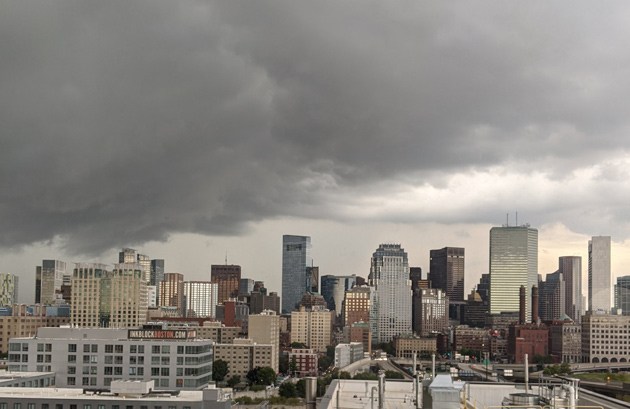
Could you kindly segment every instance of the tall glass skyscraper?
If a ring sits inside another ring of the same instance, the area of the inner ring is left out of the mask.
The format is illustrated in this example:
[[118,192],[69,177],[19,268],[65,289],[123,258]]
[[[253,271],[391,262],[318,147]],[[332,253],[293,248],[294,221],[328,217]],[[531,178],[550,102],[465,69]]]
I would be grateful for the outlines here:
[[327,302],[328,309],[335,312],[336,316],[339,316],[342,312],[345,295],[346,291],[351,289],[356,283],[356,275],[343,276],[325,275],[321,277],[321,294]]
[[389,342],[396,336],[402,334],[412,334],[412,296],[411,281],[409,277],[409,267],[407,254],[399,244],[381,244],[372,257],[369,279],[370,286],[375,287],[374,296],[371,302],[372,307],[370,316],[373,338],[381,342]]
[[513,226],[493,227],[490,231],[490,255],[489,259],[490,283],[490,314],[513,311],[519,311],[519,293],[521,285],[526,287],[526,319],[531,322],[531,288],[538,283],[538,231],[526,224],[521,226]]
[[311,291],[311,269],[312,265],[311,238],[307,236],[283,235],[282,262],[282,313],[285,314],[297,309],[297,306],[305,292]]
[[621,315],[630,315],[630,276],[617,277],[617,283],[615,286],[615,308],[621,310]]
[[612,305],[612,285],[611,262],[611,236],[594,236],[588,243],[588,255],[589,259],[588,270],[588,303],[589,311],[597,311],[597,310],[610,312]]

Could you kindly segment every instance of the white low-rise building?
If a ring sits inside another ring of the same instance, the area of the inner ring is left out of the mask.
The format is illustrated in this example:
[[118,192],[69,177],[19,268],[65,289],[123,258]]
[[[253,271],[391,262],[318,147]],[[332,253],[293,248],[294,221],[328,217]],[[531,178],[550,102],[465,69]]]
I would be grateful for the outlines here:
[[12,338],[9,344],[8,371],[34,372],[55,372],[57,388],[74,387],[86,389],[109,389],[112,381],[119,380],[144,381],[155,380],[155,389],[200,390],[206,387],[211,380],[213,359],[213,340],[197,339],[195,329],[179,330],[166,330],[159,326],[147,326],[139,329],[83,328],[39,328],[35,337]]
[[354,342],[346,344],[340,344],[335,347],[335,367],[342,368],[347,366],[362,359],[363,359],[363,344],[359,342]]

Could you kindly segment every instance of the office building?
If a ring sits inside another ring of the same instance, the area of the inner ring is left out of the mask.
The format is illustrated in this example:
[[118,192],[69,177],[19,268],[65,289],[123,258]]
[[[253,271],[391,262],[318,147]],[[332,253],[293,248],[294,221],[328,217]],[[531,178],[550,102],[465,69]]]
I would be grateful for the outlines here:
[[343,326],[350,326],[354,323],[359,322],[369,322],[370,316],[370,303],[372,287],[366,286],[355,286],[355,287],[345,292],[345,298],[343,306]]
[[214,360],[222,360],[228,362],[228,372],[226,379],[233,376],[240,376],[242,380],[245,380],[248,372],[258,367],[273,367],[277,373],[277,361],[274,368],[272,349],[272,345],[255,343],[252,339],[248,339],[236,338],[229,344],[214,344]]
[[[520,286],[526,286],[526,300],[531,298],[531,288],[538,283],[538,231],[526,225],[522,226],[513,226],[493,227],[490,231],[490,314],[496,314],[507,312],[519,311],[519,302]],[[531,304],[526,302],[526,320],[531,321]]]
[[464,294],[465,248],[445,247],[444,248],[430,251],[430,278],[431,288],[441,289],[445,292],[451,302],[461,301],[465,301]]
[[544,325],[528,324],[518,325],[514,324],[509,327],[508,344],[508,353],[513,363],[518,364],[524,363],[524,358],[526,354],[530,357],[537,355],[545,356],[549,355],[549,329]]
[[165,263],[163,259],[154,259],[150,261],[150,279],[149,283],[152,285],[158,286],[160,282],[164,280],[165,268]]
[[327,309],[327,303],[324,298],[320,294],[316,294],[307,292],[302,297],[298,305],[298,309],[302,307],[308,310],[312,310],[316,307],[319,309]]
[[373,337],[376,342],[390,342],[394,336],[412,333],[412,297],[411,282],[409,278],[409,267],[407,254],[399,244],[381,244],[377,250],[373,253],[369,278],[370,286],[375,288],[374,297],[371,301],[371,324],[373,328]]
[[468,297],[464,310],[463,324],[473,327],[481,328],[485,326],[485,320],[486,316],[489,312],[489,304],[482,299],[478,292],[472,290]]
[[606,313],[588,313],[583,317],[582,324],[582,362],[587,363],[603,363],[628,362],[630,355],[630,344],[628,344],[628,329],[630,326],[630,316],[618,315],[613,315]]
[[0,306],[6,306],[16,304],[18,300],[18,282],[19,280],[17,276],[12,274],[0,273]]
[[241,278],[241,265],[226,265],[211,265],[211,281],[218,284],[218,303],[222,304],[229,299],[238,297]]
[[[155,282],[151,283],[151,261],[149,256],[140,254],[135,249],[127,248],[123,248],[119,254],[118,264],[137,264],[140,266],[141,276],[142,280],[146,281],[150,285],[155,285]],[[162,269],[163,267],[163,261],[162,263]]]
[[448,315],[449,299],[443,290],[431,288],[432,289],[420,289],[414,291],[413,302],[413,330],[415,334],[424,337],[440,333],[449,326],[449,319]]
[[566,284],[564,280],[562,272],[559,270],[554,273],[546,275],[546,281],[539,281],[538,285],[539,291],[539,297],[538,302],[539,316],[540,320],[545,321],[557,320],[565,315],[566,299]]
[[581,317],[584,313],[583,297],[582,290],[582,258],[579,256],[564,256],[559,258],[559,270],[562,274],[565,284],[565,314],[577,323],[581,323]]
[[396,357],[403,358],[413,358],[414,355],[426,358],[437,351],[437,338],[428,338],[413,336],[407,334],[394,337],[393,341]]
[[559,320],[553,321],[549,326],[550,335],[549,342],[549,353],[554,357],[554,362],[569,363],[580,363],[582,351],[581,342],[582,344],[581,333],[582,329],[580,324],[573,321],[566,314]]
[[255,282],[253,279],[243,278],[240,279],[239,290],[239,295],[245,294],[249,294],[253,291]]
[[42,266],[36,266],[36,285],[35,304],[52,304],[56,298],[56,294],[60,293],[64,277],[66,274],[66,263],[58,260],[42,260]]
[[630,315],[630,276],[617,277],[617,283],[615,286],[615,308],[619,314],[619,310],[623,315]]
[[9,345],[9,371],[56,372],[56,387],[74,387],[86,389],[109,389],[113,380],[133,380],[144,381],[155,380],[156,389],[196,390],[203,389],[211,380],[214,340],[198,340],[194,329],[177,331],[165,330],[160,327],[146,326],[139,329],[126,329],[38,328],[36,336],[11,339]]
[[297,309],[300,301],[305,292],[312,290],[312,269],[311,238],[307,236],[283,235],[282,262],[282,313],[287,314]]
[[310,269],[311,283],[311,287],[310,291],[316,293],[320,292],[320,282],[319,267],[317,266],[311,266]]
[[249,308],[247,304],[237,300],[232,299],[226,301],[221,305],[217,305],[217,315],[216,320],[221,322],[228,327],[233,327],[237,326],[241,328],[242,333],[247,333],[248,324]]
[[363,344],[359,342],[354,342],[350,343],[343,343],[339,344],[335,347],[334,366],[337,368],[343,368],[355,362],[362,360],[364,356]]
[[611,262],[611,236],[595,236],[588,242],[588,255],[589,259],[588,272],[588,303],[589,311],[597,311],[610,312],[612,305],[612,285]]
[[140,268],[142,272],[142,278],[145,282],[150,283],[151,275],[151,262],[150,257],[146,255],[138,254],[136,263],[140,265]]
[[183,282],[184,303],[184,316],[190,318],[215,318],[218,296],[218,283],[202,281]]
[[226,344],[231,344],[234,339],[238,338],[241,332],[241,327],[227,327],[220,322],[212,321],[204,321],[200,326],[191,326],[190,324],[180,325],[168,325],[168,330],[181,330],[194,329],[196,332],[196,339],[211,339],[217,343]]
[[291,342],[301,342],[317,352],[326,353],[326,346],[331,345],[332,341],[332,312],[326,309],[321,309],[307,310],[303,307],[300,307],[300,311],[291,311]]
[[356,275],[341,276],[327,275],[321,276],[321,294],[327,302],[327,308],[332,311],[334,311],[336,317],[342,313],[343,303],[346,291],[351,289],[356,284]]
[[158,306],[165,306],[176,307],[180,316],[183,311],[183,288],[184,276],[179,273],[165,273],[163,281],[159,285],[159,299]]
[[[249,299],[250,299],[250,314],[259,314],[265,310],[270,310],[274,311],[279,314],[281,306],[280,302],[280,298],[276,292],[272,292],[267,295],[265,290],[265,293],[256,290],[251,292]],[[262,288],[263,290],[267,289]]]
[[279,370],[279,358],[280,336],[280,318],[276,311],[266,310],[259,314],[253,315],[249,315],[248,320],[248,337],[258,344],[272,346],[270,361],[270,365],[277,373]]
[[410,267],[410,278],[412,285],[412,290],[419,288],[419,282],[422,281],[422,268],[420,267]]

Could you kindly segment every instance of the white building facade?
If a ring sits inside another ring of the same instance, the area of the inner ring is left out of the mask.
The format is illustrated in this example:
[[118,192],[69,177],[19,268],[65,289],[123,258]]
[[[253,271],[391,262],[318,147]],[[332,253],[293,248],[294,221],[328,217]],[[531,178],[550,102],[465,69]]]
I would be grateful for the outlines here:
[[611,262],[611,236],[595,236],[588,242],[588,307],[589,311],[597,311],[610,312],[612,305],[612,285]]

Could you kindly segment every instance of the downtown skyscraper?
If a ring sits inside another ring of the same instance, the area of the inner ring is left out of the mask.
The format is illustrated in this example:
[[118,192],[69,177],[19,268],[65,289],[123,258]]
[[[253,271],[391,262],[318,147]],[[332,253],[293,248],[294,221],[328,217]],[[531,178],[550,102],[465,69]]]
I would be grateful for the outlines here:
[[444,291],[449,298],[449,302],[464,302],[465,298],[464,294],[465,252],[465,248],[449,247],[430,251],[430,276],[431,288],[440,289]]
[[311,238],[307,236],[283,235],[282,256],[282,313],[285,314],[295,310],[300,302],[304,293],[311,290],[312,287],[311,278],[312,273],[311,268],[313,266],[312,255]]
[[588,243],[588,307],[589,311],[603,311],[610,312],[612,305],[612,285],[611,262],[611,236],[594,236]]
[[562,274],[565,282],[565,312],[574,322],[579,323],[581,322],[581,318],[584,313],[583,297],[582,292],[582,258],[579,256],[564,256],[559,258],[559,270]]
[[[525,286],[527,300],[531,299],[531,290],[538,282],[538,231],[526,224],[521,226],[511,226],[493,227],[490,231],[490,251],[489,260],[490,282],[490,314],[498,314],[502,312],[519,311],[519,292],[521,286]],[[526,320],[531,323],[531,303],[526,302]]]
[[396,336],[402,334],[410,334],[412,330],[412,296],[411,281],[409,277],[409,267],[407,254],[399,244],[381,244],[377,250],[373,253],[369,278],[369,284],[375,289],[374,298],[371,302],[370,320],[373,333],[373,339],[379,342],[389,342]]

